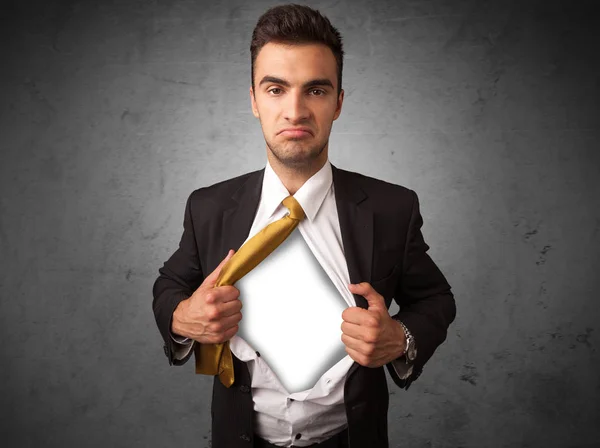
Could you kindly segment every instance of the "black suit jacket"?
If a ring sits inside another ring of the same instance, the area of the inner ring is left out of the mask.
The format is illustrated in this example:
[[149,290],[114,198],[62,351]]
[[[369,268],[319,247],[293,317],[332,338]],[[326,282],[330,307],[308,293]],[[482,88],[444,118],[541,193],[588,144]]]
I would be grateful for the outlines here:
[[[333,183],[344,251],[352,283],[368,282],[384,297],[388,309],[393,297],[401,309],[394,317],[400,319],[415,337],[418,351],[412,374],[408,379],[401,380],[390,363],[386,366],[395,384],[406,390],[421,373],[423,367],[446,337],[447,331],[456,314],[455,302],[450,286],[436,265],[426,253],[429,248],[420,231],[423,222],[416,193],[404,187],[336,167],[332,164]],[[191,354],[183,360],[173,359],[174,345],[169,333],[173,311],[181,301],[189,297],[224,258],[230,248],[237,250],[248,236],[259,202],[265,168],[194,191],[188,198],[185,209],[183,233],[179,247],[160,270],[153,288],[153,307],[158,327],[165,342],[164,351],[172,365],[185,365]],[[388,448],[387,417],[389,398],[384,369],[364,367],[355,362],[350,368],[344,387],[344,397],[349,433],[349,443],[352,448]],[[253,404],[250,383],[251,379],[246,364],[233,356],[235,381],[230,388],[223,387],[217,375],[214,379],[211,408],[212,424],[212,447],[217,448],[252,447],[253,429]],[[358,307],[367,308],[367,301],[363,296],[354,295]]]

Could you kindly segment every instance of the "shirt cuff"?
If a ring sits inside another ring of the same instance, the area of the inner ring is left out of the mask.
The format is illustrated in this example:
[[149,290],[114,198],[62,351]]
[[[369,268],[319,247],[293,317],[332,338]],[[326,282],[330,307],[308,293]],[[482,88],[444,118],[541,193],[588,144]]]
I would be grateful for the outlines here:
[[170,330],[169,332],[171,337],[173,341],[179,344],[188,344],[191,340],[190,338],[179,336],[174,335]]
[[178,360],[182,360],[187,357],[191,350],[192,350],[194,341],[192,339],[180,336],[176,336],[170,331],[169,331],[171,338],[175,343],[173,349],[173,355],[174,359]]
[[407,364],[404,359],[395,359],[391,363],[396,373],[400,379],[406,379],[412,374],[413,368],[413,364]]

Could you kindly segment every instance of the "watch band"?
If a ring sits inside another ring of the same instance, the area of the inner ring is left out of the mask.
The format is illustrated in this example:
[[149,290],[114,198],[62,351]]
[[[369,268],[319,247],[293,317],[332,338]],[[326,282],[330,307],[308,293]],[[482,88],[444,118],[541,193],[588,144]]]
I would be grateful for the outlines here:
[[406,363],[409,364],[413,361],[408,359],[410,358],[406,355],[410,349],[414,350],[415,342],[414,338],[412,334],[404,324],[403,322],[398,319],[394,319],[399,322],[403,329],[405,333],[406,337],[406,345],[404,351],[400,357],[404,356],[405,358]]

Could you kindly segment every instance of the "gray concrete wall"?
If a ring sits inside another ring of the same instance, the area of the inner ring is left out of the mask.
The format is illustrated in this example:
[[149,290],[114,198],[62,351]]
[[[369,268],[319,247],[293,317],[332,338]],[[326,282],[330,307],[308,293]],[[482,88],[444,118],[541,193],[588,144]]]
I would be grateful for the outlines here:
[[[151,310],[151,288],[159,268],[179,244],[185,201],[191,190],[265,166],[265,142],[249,106],[249,39],[258,16],[274,2],[124,1],[3,1],[1,18],[0,187],[0,434],[3,447],[134,447],[209,446],[211,378],[194,375],[192,365],[169,368]],[[390,1],[308,2],[326,14],[343,34],[347,54],[344,73],[345,105],[330,140],[330,159],[335,165],[413,188],[419,194],[430,253],[453,286],[459,312],[446,341],[408,392],[390,385],[390,441],[392,447],[531,447],[582,448],[600,445],[599,273],[600,263],[599,27],[590,1]]]

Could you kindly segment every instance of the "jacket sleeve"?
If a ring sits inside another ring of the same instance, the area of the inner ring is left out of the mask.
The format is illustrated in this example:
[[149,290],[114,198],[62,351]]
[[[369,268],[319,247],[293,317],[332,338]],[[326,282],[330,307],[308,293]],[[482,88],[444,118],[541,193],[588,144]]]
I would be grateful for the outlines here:
[[390,363],[386,364],[390,375],[398,386],[405,389],[420,375],[426,362],[430,359],[436,349],[446,338],[448,327],[456,317],[456,307],[451,288],[443,274],[427,253],[429,246],[425,243],[421,230],[423,223],[417,194],[411,190],[414,196],[404,255],[402,273],[400,281],[395,292],[395,298],[400,308],[399,312],[393,317],[403,322],[415,338],[417,353],[413,366],[412,374],[407,379],[401,379]]
[[196,289],[201,285],[204,279],[204,275],[201,268],[196,241],[192,216],[192,193],[187,200],[184,213],[183,232],[178,248],[159,270],[159,275],[153,286],[153,310],[158,328],[164,341],[164,351],[171,365],[184,365],[193,353],[192,349],[182,358],[175,356],[176,352],[181,353],[181,349],[171,336],[171,325],[173,313],[175,309],[181,301],[191,296]]

